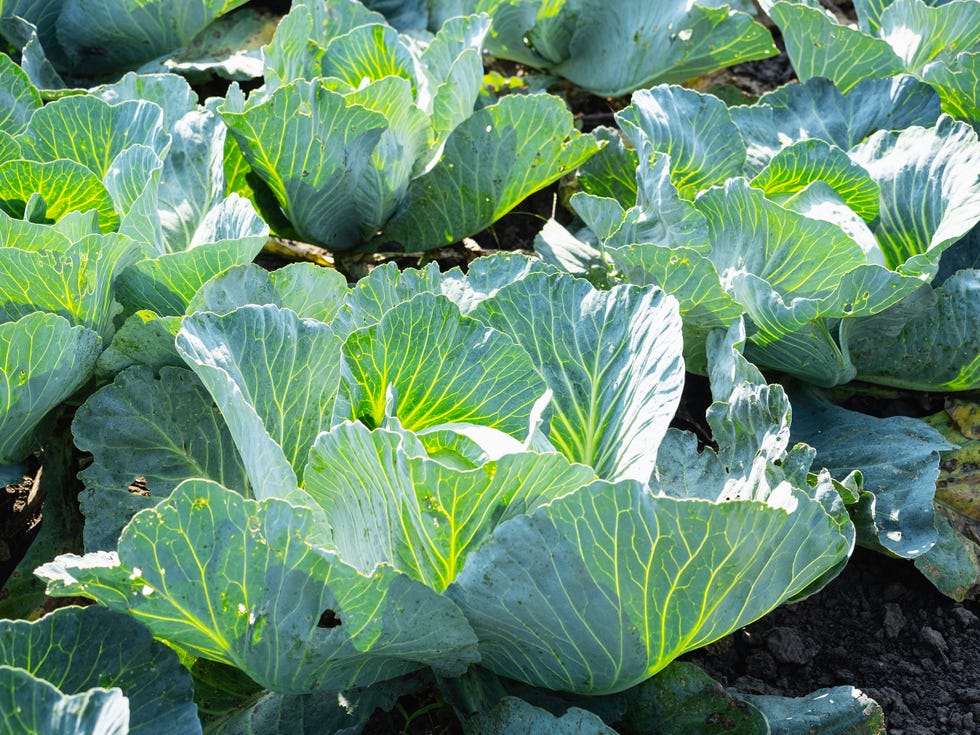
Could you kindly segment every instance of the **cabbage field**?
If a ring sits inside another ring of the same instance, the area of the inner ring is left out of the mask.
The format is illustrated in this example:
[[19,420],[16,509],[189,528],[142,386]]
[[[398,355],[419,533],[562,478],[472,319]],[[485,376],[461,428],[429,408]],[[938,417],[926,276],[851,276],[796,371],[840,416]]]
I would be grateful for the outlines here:
[[[906,718],[900,692],[837,680],[788,696],[742,679],[708,675],[708,656],[748,641],[754,621],[818,601],[853,558],[890,557],[946,598],[963,628],[979,622],[980,546],[980,0],[730,0],[0,0],[0,481],[0,735],[353,735],[402,734],[875,735]],[[883,649],[902,646],[906,616],[894,588],[869,602]],[[943,623],[923,621],[918,642],[980,692]],[[971,732],[980,725],[980,695],[935,730],[892,728],[893,735]],[[810,663],[795,634],[777,626],[771,661]]]

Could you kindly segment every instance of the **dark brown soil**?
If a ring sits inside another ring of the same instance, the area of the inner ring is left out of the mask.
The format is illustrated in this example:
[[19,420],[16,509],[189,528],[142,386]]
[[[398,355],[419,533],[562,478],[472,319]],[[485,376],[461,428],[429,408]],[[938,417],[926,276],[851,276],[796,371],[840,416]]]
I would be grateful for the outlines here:
[[980,731],[980,605],[973,601],[962,605],[941,595],[917,572],[911,562],[891,559],[859,549],[841,576],[820,593],[800,603],[782,607],[760,621],[711,646],[688,657],[721,682],[745,692],[798,696],[823,687],[849,684],[860,689],[880,703],[885,711],[889,735],[970,735]]

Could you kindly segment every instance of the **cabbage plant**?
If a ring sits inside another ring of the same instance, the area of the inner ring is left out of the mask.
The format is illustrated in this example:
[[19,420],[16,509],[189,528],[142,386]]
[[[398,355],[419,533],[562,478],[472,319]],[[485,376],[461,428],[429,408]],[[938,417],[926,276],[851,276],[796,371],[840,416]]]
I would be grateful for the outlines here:
[[21,51],[23,66],[33,83],[56,94],[67,86],[90,86],[95,80],[114,81],[127,72],[179,50],[219,17],[244,4],[245,0],[46,0],[5,0],[0,6],[0,31],[9,43]]
[[858,26],[841,24],[832,13],[814,2],[795,0],[768,1],[761,4],[783,33],[788,55],[801,82],[818,76],[830,79],[843,91],[848,91],[863,80],[905,73],[912,74],[935,88],[941,97],[944,111],[977,127],[980,123],[980,7],[971,0],[940,2],[933,0],[863,0],[854,3]]
[[[350,290],[311,266],[293,266],[282,276],[250,266],[232,269],[200,289],[169,346],[185,367],[148,360],[124,371],[88,399],[75,418],[75,439],[94,456],[83,478],[99,499],[98,523],[126,499],[125,478],[141,473],[152,495],[121,531],[87,536],[90,554],[60,557],[39,571],[53,595],[85,595],[136,618],[191,658],[235,667],[290,706],[323,692],[390,685],[415,671],[433,671],[445,682],[474,675],[472,669],[571,694],[615,694],[645,682],[683,652],[715,640],[780,603],[811,594],[838,572],[853,546],[853,528],[830,475],[808,475],[812,451],[789,445],[789,404],[781,388],[767,384],[741,354],[741,326],[714,334],[709,349],[714,403],[708,416],[719,449],[699,451],[694,436],[668,428],[683,382],[679,315],[675,301],[657,288],[624,285],[605,292],[522,256],[500,256],[475,262],[468,273],[380,268]],[[294,285],[315,276],[324,288],[301,290]]]
[[[934,90],[910,77],[864,81],[845,95],[824,79],[783,87],[750,106],[729,108],[712,96],[668,85],[637,93],[616,119],[632,147],[616,141],[580,177],[584,191],[572,198],[572,205],[598,237],[621,276],[633,283],[655,283],[678,297],[689,333],[725,326],[743,314],[748,318],[748,355],[756,362],[828,387],[859,377],[888,383],[879,366],[881,351],[896,356],[881,338],[901,328],[901,312],[888,311],[934,280],[944,252],[969,233],[980,218],[980,143],[970,126],[941,114]],[[961,314],[939,329],[936,348],[955,361],[909,372],[917,358],[910,356],[898,367],[903,385],[934,390],[975,388],[975,339],[960,327],[975,312],[959,278],[943,292],[961,298]]]
[[768,31],[747,13],[730,7],[736,3],[675,1],[654,3],[635,0],[617,3],[614,7],[597,0],[562,0],[555,2],[516,0],[445,0],[433,3],[436,17],[459,12],[486,12],[493,19],[486,50],[495,57],[512,60],[562,77],[598,96],[615,97],[659,83],[687,81],[738,63],[776,55],[778,51]]
[[338,251],[393,242],[413,252],[453,242],[486,228],[527,196],[573,170],[599,148],[596,140],[573,129],[571,115],[559,99],[548,95],[512,96],[474,113],[483,73],[482,44],[490,23],[485,15],[451,18],[432,39],[400,35],[380,16],[353,0],[304,1],[295,3],[266,50],[266,86],[246,97],[233,88],[219,111],[239,146],[242,166],[249,169],[273,204],[262,211],[272,223],[287,221],[280,230]]

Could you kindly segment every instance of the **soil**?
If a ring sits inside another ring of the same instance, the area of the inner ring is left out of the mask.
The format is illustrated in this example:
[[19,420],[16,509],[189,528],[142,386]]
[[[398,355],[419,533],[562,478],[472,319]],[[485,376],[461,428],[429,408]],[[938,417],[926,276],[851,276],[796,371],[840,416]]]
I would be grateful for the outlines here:
[[961,604],[943,596],[907,561],[892,559],[859,548],[840,577],[816,595],[797,604],[785,606],[727,638],[687,657],[722,683],[748,693],[800,696],[827,686],[852,685],[875,699],[884,708],[889,735],[971,735],[980,731],[980,606],[975,601]]

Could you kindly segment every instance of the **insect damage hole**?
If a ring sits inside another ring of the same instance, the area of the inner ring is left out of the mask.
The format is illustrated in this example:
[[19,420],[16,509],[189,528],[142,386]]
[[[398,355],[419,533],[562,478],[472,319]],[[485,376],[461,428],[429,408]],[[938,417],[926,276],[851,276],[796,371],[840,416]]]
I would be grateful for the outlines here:
[[342,625],[342,621],[335,611],[327,608],[321,615],[318,622],[317,627],[322,628],[334,628]]

